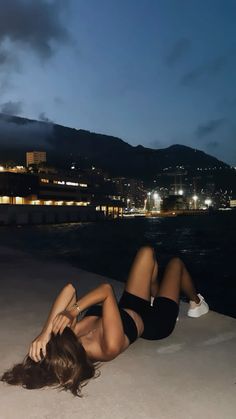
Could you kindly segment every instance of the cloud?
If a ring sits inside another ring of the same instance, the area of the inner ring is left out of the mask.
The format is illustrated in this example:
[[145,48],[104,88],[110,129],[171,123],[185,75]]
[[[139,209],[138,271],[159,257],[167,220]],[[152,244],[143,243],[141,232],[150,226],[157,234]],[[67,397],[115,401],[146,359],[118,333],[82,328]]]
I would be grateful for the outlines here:
[[39,115],[39,120],[47,123],[51,122],[49,123],[54,122],[46,116],[45,112],[41,112]]
[[236,106],[236,97],[225,97],[219,101],[219,108],[225,110],[234,110]]
[[11,51],[6,48],[2,47],[0,47],[0,71],[4,70],[15,69],[13,70],[18,71],[20,70],[20,66],[19,61],[16,55]]
[[54,0],[50,2],[43,0],[0,0],[0,43],[10,40],[13,43],[30,47],[38,55],[43,58],[49,58],[54,52],[54,43],[60,42],[68,42],[70,37],[67,29],[61,22],[60,18],[61,12],[64,8],[64,2],[60,0]]
[[173,45],[170,51],[167,55],[165,59],[165,63],[170,67],[174,66],[177,62],[181,61],[183,57],[187,54],[190,49],[191,45],[191,41],[187,38],[181,38]]
[[54,98],[54,102],[56,105],[60,105],[64,104],[64,101],[61,97],[57,96],[55,97]]
[[207,77],[207,78],[212,77],[213,77],[219,74],[226,65],[228,61],[228,58],[225,54],[224,56],[220,56],[214,59],[207,62],[207,63],[200,66],[184,74],[181,79],[181,84],[185,86],[188,86],[193,84],[199,80],[200,79]]
[[219,118],[221,119],[211,120],[207,121],[206,123],[202,124],[199,125],[196,130],[195,135],[198,139],[201,139],[210,135],[213,133],[214,133],[221,129],[220,128],[226,124],[227,120],[226,118]]
[[215,149],[219,147],[219,145],[220,145],[218,141],[212,141],[208,143],[207,144],[207,148],[211,149]]
[[0,81],[0,93],[1,95],[6,94],[4,93],[8,91],[12,88],[12,84],[9,77],[7,76],[9,75],[4,75]]
[[54,129],[53,124],[45,124],[41,122],[32,121],[32,122],[23,119],[16,121],[10,116],[0,114],[0,131],[1,145],[5,145],[10,146],[18,145],[25,146],[30,145],[31,147],[41,145],[48,148],[50,146],[46,140],[53,134]]
[[0,109],[2,113],[9,115],[19,115],[22,113],[23,109],[23,103],[20,101],[15,102],[11,101],[9,101],[0,105]]

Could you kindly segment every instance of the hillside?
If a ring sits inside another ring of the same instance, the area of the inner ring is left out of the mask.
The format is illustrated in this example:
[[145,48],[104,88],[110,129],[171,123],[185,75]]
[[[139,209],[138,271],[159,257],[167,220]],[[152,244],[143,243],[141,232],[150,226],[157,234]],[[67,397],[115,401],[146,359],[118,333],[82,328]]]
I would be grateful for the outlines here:
[[94,133],[80,129],[76,129],[65,127],[60,125],[0,114],[0,162],[8,160],[12,160],[19,164],[25,162],[25,150],[33,150],[42,149],[47,151],[48,159],[49,164],[56,165],[62,168],[69,168],[72,162],[84,159],[91,164],[96,165],[114,176],[123,176],[139,178],[146,181],[150,181],[155,178],[158,173],[163,173],[163,169],[175,170],[176,166],[182,166],[192,174],[197,173],[198,168],[207,168],[209,175],[210,169],[214,170],[214,176],[222,179],[223,172],[227,178],[226,186],[231,184],[232,182],[236,184],[234,171],[225,163],[201,151],[182,145],[173,145],[167,148],[157,150],[141,146],[132,146],[117,137]]

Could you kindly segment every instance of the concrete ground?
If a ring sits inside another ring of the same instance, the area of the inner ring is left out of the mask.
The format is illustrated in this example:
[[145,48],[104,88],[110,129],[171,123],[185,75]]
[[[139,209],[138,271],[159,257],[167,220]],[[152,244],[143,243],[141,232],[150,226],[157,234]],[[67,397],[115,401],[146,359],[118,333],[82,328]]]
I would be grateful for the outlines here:
[[[212,311],[199,319],[191,319],[186,316],[187,307],[186,303],[181,303],[180,318],[172,335],[160,341],[147,341],[140,339],[132,345],[126,351],[113,361],[103,364],[100,377],[91,381],[83,390],[84,398],[74,398],[71,394],[53,389],[30,390],[0,382],[0,419],[55,419],[93,419],[97,417],[101,419],[197,419],[201,418],[214,419],[236,419],[236,320]],[[81,289],[81,295],[105,279],[101,276],[80,270],[65,263],[50,262],[37,259],[25,253],[0,246],[1,289],[0,304],[1,343],[0,348],[0,375],[14,364],[22,361],[31,342],[40,332],[54,298],[66,282],[79,278]],[[124,285],[110,279],[119,298]]]

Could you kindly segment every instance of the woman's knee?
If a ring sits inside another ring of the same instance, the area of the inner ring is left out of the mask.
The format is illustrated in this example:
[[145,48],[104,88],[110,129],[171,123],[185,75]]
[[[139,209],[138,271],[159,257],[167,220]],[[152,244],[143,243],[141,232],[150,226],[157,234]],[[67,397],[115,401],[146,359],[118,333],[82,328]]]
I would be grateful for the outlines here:
[[153,247],[149,245],[145,245],[145,246],[140,247],[138,251],[138,255],[152,258],[153,260],[155,255],[154,249]]
[[168,265],[175,266],[173,267],[178,267],[178,268],[183,266],[183,262],[180,257],[176,256],[172,258],[171,259],[168,263]]

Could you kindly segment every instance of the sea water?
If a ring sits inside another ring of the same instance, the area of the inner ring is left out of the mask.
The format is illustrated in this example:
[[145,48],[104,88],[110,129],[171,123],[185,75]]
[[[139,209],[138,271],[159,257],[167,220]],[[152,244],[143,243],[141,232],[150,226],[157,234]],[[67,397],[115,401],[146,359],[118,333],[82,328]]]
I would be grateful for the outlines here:
[[236,211],[225,211],[210,215],[123,219],[96,222],[65,224],[57,225],[0,227],[1,243],[18,248],[23,248],[27,251],[42,257],[63,259],[78,267],[104,275],[107,279],[112,278],[122,281],[126,280],[133,259],[139,247],[148,244],[153,246],[162,272],[169,259],[175,255],[182,258],[191,274],[199,292],[204,295],[210,306],[214,310],[236,318]]

